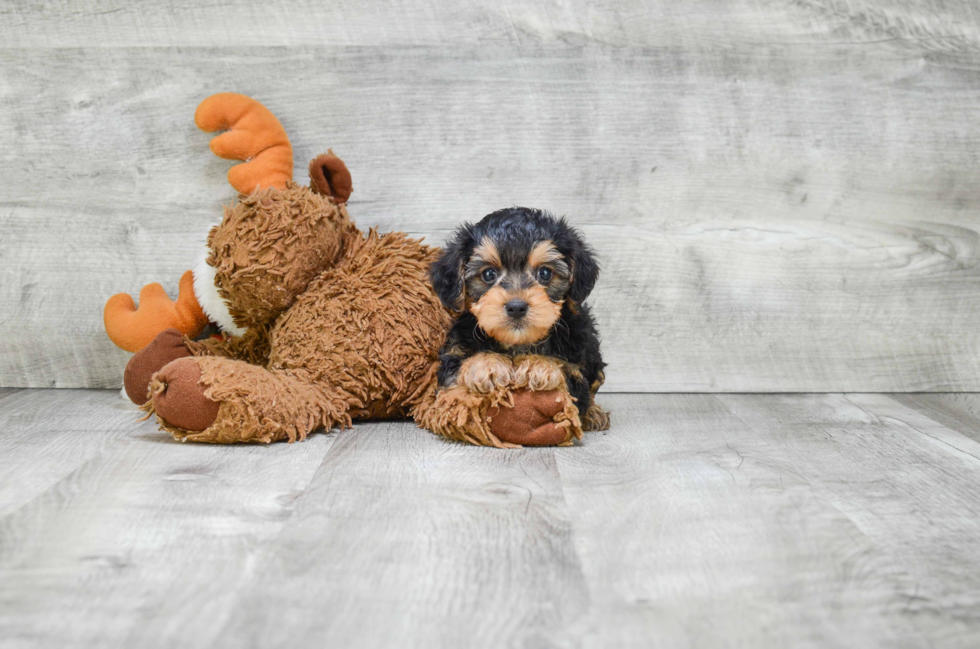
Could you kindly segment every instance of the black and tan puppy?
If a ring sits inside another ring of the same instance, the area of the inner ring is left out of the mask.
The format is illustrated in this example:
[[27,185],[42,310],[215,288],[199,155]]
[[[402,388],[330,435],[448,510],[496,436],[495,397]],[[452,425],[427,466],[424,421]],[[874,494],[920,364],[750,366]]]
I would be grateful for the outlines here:
[[493,212],[475,225],[465,224],[456,233],[430,271],[433,285],[442,302],[458,315],[441,350],[438,379],[441,388],[459,383],[475,391],[488,392],[495,386],[523,384],[534,390],[556,389],[563,382],[576,402],[584,430],[608,428],[608,415],[594,403],[594,396],[604,379],[598,334],[585,300],[595,285],[599,270],[590,247],[582,240],[581,234],[565,222],[541,210],[517,207]]

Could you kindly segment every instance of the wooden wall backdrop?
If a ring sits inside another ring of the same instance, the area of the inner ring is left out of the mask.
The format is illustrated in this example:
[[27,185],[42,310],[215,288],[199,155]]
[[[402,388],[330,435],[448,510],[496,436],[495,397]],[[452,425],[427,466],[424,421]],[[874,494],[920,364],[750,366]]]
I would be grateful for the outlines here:
[[330,146],[349,163],[356,187],[349,209],[360,225],[405,230],[439,244],[457,223],[515,203],[543,207],[569,216],[598,248],[605,270],[592,300],[604,335],[610,391],[980,391],[980,13],[974,0],[672,0],[398,1],[128,2],[121,0],[33,3],[0,1],[0,386],[118,386],[127,355],[113,347],[102,331],[101,308],[108,295],[160,280],[170,291],[196,257],[206,230],[232,195],[223,178],[228,163],[213,158],[191,118],[198,102],[214,91],[238,91],[262,100],[280,117],[294,140],[297,168]]

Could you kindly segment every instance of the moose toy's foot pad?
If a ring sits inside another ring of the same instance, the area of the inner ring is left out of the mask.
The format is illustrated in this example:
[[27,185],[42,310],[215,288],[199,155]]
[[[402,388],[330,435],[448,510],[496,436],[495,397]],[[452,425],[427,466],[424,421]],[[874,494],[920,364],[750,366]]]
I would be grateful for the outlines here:
[[189,431],[202,431],[210,427],[217,417],[220,404],[206,397],[204,393],[205,388],[201,383],[201,370],[197,360],[193,358],[182,358],[171,362],[153,376],[151,387],[153,411],[169,425]]
[[127,395],[132,402],[138,405],[142,405],[150,399],[148,389],[153,375],[174,360],[190,356],[190,352],[184,344],[184,335],[175,328],[169,328],[158,334],[154,340],[132,357],[125,368],[124,377],[124,387]]
[[571,420],[555,421],[557,415],[566,410],[567,394],[557,390],[537,391],[521,389],[512,392],[514,407],[503,406],[491,408],[488,412],[490,430],[502,441],[523,446],[549,446],[570,444],[574,434],[574,425]]

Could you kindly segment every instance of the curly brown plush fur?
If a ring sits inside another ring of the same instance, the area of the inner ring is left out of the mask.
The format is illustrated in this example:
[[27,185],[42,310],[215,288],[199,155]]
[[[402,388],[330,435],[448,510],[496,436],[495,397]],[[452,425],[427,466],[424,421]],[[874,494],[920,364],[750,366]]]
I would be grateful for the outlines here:
[[551,360],[525,356],[516,362],[499,355],[481,355],[469,358],[460,369],[460,380],[455,386],[439,389],[433,385],[426,393],[424,401],[426,405],[415,413],[416,421],[423,426],[451,438],[476,444],[508,448],[524,445],[568,445],[581,438],[583,428],[575,401],[568,392],[560,370],[550,366]]
[[231,315],[237,325],[246,328],[269,323],[290,306],[320,272],[336,263],[348,241],[360,235],[347,218],[346,210],[338,207],[333,200],[290,181],[283,190],[268,188],[243,197],[232,207],[225,207],[223,223],[211,230],[208,239],[209,256],[206,263],[215,269],[215,282],[219,294],[229,305]]
[[176,358],[171,334],[158,336],[141,358],[177,359],[159,368],[145,388],[136,385],[130,392],[149,394],[144,410],[156,414],[159,425],[178,439],[213,443],[299,441],[315,430],[350,426],[354,420],[411,416],[422,426],[452,439],[500,447],[528,444],[567,444],[582,434],[579,412],[564,386],[535,383],[535,373],[514,373],[510,382],[482,392],[461,387],[439,391],[437,383],[438,353],[453,318],[429,284],[429,269],[441,252],[401,233],[363,233],[350,221],[345,205],[331,195],[318,193],[337,186],[349,192],[349,174],[333,182],[328,174],[347,170],[335,155],[326,164],[321,157],[313,162],[316,191],[288,181],[283,189],[265,188],[239,198],[209,235],[207,265],[214,269],[214,284],[232,319],[246,333],[222,340],[184,341],[190,357]]

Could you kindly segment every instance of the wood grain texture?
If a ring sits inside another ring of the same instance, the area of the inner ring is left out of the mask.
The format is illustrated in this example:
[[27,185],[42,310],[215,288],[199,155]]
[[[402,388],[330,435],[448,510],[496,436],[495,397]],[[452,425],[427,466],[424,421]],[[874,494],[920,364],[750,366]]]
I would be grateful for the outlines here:
[[[259,567],[221,633],[219,647],[264,647],[283,644],[282,623],[290,629],[289,644],[350,646],[481,647],[522,646],[557,635],[588,607],[589,597],[573,544],[571,524],[552,449],[525,449],[512,453],[449,442],[402,422],[359,426],[351,434],[342,434],[302,497],[296,501],[294,515],[272,544],[267,545]],[[318,612],[310,615],[311,602]]]
[[903,394],[893,395],[894,399],[918,411],[952,429],[980,443],[980,394],[972,393],[960,393],[958,394]]
[[[677,3],[571,5],[467,5],[456,9],[403,2],[379,23],[375,4],[271,9],[277,20],[255,21],[256,4],[231,12],[228,6],[77,4],[77,12],[10,3],[4,9],[12,46],[0,52],[0,386],[117,387],[127,357],[104,337],[99,313],[107,296],[159,280],[172,291],[181,272],[193,264],[207,228],[231,194],[223,179],[228,163],[213,158],[192,122],[193,107],[211,92],[230,89],[255,95],[281,117],[295,144],[297,168],[330,146],[347,161],[355,179],[350,211],[362,226],[402,229],[440,244],[457,223],[515,203],[549,208],[578,224],[601,254],[605,272],[592,299],[606,346],[609,391],[911,391],[980,390],[980,190],[980,57],[975,4],[814,0],[782,3]],[[253,45],[259,24],[270,33],[269,47]],[[220,39],[212,28],[219,13],[231,21]]]
[[890,595],[878,600],[907,624],[896,621],[892,628],[908,640],[943,646],[968,647],[977,645],[980,602],[980,553],[976,552],[980,525],[980,502],[975,498],[980,472],[979,444],[881,395],[762,396],[720,395],[719,399],[769,443],[787,447],[789,460],[816,498],[842,513],[853,527],[848,536],[859,543],[870,543],[874,551],[862,552],[857,544],[846,543],[847,555],[840,565],[851,584],[867,579],[869,583],[887,584]]
[[947,0],[925,3],[914,0],[780,0],[761,3],[748,0],[690,0],[681,4],[638,0],[501,1],[473,0],[466,2],[411,0],[320,3],[313,0],[248,2],[221,0],[204,4],[168,0],[149,4],[117,3],[104,0],[77,0],[68,5],[18,3],[9,0],[1,5],[7,47],[166,46],[317,45],[370,46],[556,42],[566,44],[599,43],[620,46],[698,46],[704,44],[766,45],[789,41],[875,43],[883,41],[902,42],[943,53],[976,52],[980,47],[977,7],[969,0]]
[[144,416],[136,407],[112,393],[69,390],[54,392],[29,390],[0,394],[0,455],[3,459],[3,469],[0,473],[0,518],[14,511],[60,481],[68,474],[138,427],[136,422]]
[[[614,410],[616,424],[605,436],[588,438],[584,448],[556,454],[569,506],[576,514],[576,541],[595,606],[568,630],[569,637],[582,637],[582,647],[648,646],[654,628],[659,646],[899,646],[920,646],[937,637],[966,646],[977,639],[977,627],[953,626],[962,610],[951,593],[947,605],[920,616],[915,610],[929,606],[915,597],[921,588],[940,596],[944,581],[923,571],[909,576],[908,556],[894,556],[887,546],[934,547],[910,530],[898,532],[899,520],[888,526],[893,537],[870,535],[862,519],[887,514],[887,508],[918,505],[880,456],[906,455],[906,440],[887,442],[892,432],[886,424],[869,430],[864,412],[837,397],[806,395],[793,397],[739,396],[647,395]],[[935,535],[953,539],[942,559],[946,568],[976,558],[970,539],[979,533],[972,522],[956,520],[950,502],[946,502]],[[943,482],[976,483],[980,474],[955,465],[946,470],[947,457],[932,453],[940,468],[931,475]],[[877,446],[859,458],[847,455],[843,445]],[[932,510],[906,510],[923,512],[913,525],[923,528],[933,524]],[[834,427],[847,442],[835,442]],[[979,579],[963,578],[975,587]]]
[[[926,443],[935,445],[950,456],[958,459],[971,469],[976,468],[980,458],[980,441],[975,439],[975,430],[973,435],[964,434],[955,428],[949,427],[925,409],[907,405],[889,395],[875,394],[850,394],[847,400],[877,417],[890,423],[896,422],[898,430],[915,438],[916,443]],[[940,396],[959,396],[957,395],[936,395]]]
[[[590,434],[575,448],[504,451],[453,444],[402,422],[373,423],[291,445],[221,447],[178,443],[116,407],[121,397],[115,392],[36,390],[0,400],[0,453],[15,475],[0,475],[0,494],[19,483],[21,496],[0,509],[0,646],[7,647],[341,647],[688,647],[692,646],[803,647],[975,647],[980,641],[980,443],[887,395],[609,395],[603,400],[615,418],[611,431]],[[16,469],[32,462],[40,468],[34,473]]]
[[[4,509],[0,510],[0,647],[126,646],[208,646],[229,614],[238,584],[248,576],[256,549],[275,535],[289,517],[293,500],[303,491],[335,438],[322,434],[299,446],[219,446],[180,444],[148,422],[138,424],[132,408],[120,415],[121,398],[117,392],[30,391],[25,402],[6,419],[0,436],[5,460],[17,467],[33,466],[37,469],[3,476]],[[8,480],[31,498],[7,499]]]

